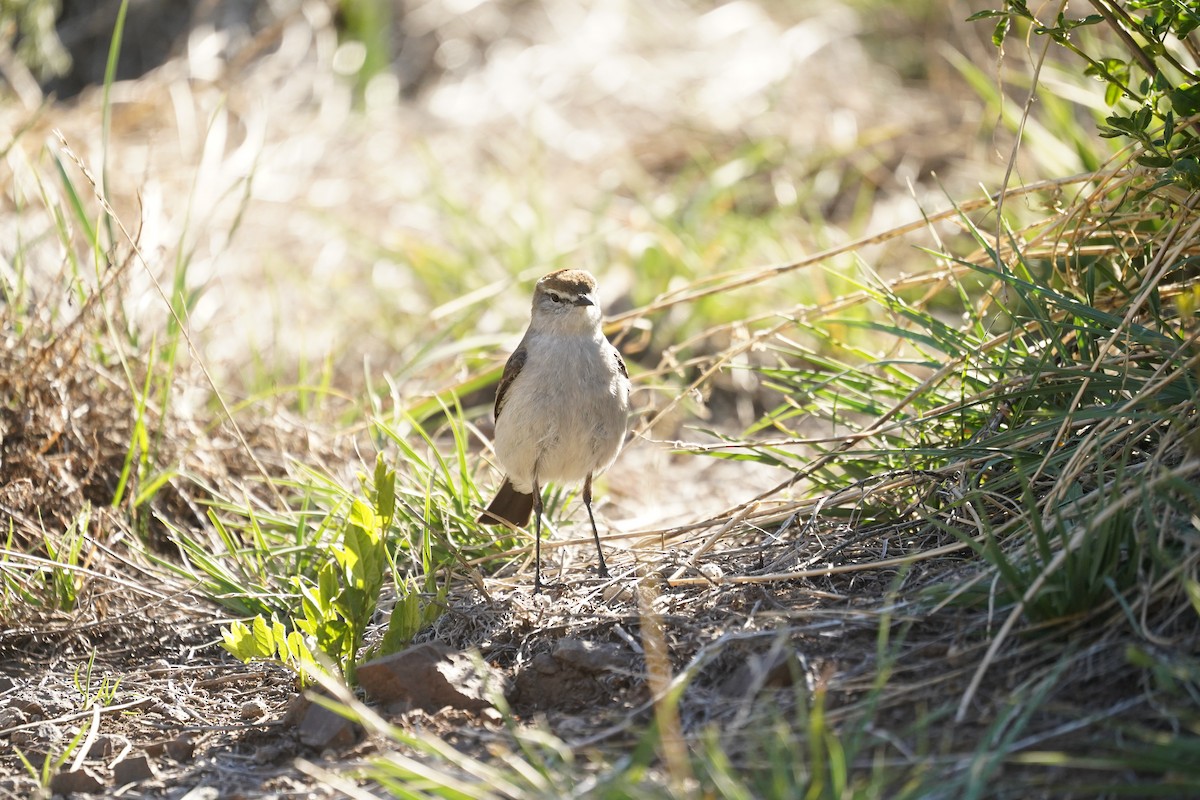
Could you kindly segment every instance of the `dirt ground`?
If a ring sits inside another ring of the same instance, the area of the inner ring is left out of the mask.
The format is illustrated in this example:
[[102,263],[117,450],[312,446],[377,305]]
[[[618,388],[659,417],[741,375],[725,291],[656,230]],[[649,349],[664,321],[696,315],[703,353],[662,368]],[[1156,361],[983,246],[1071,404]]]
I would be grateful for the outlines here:
[[[220,797],[341,796],[297,768],[296,758],[339,773],[380,750],[377,737],[317,749],[301,741],[302,731],[287,713],[299,694],[294,676],[282,667],[237,664],[217,644],[219,620],[207,602],[170,588],[144,585],[141,597],[125,592],[85,598],[71,618],[38,619],[5,631],[0,644],[6,681],[0,713],[6,737],[31,759],[41,752],[60,752],[87,720],[97,733],[85,758],[72,762],[99,780],[96,791],[110,796],[201,797],[188,792],[211,787]],[[650,602],[661,628],[672,674],[690,678],[679,709],[682,727],[691,733],[717,723],[732,752],[754,745],[754,728],[773,715],[787,716],[795,701],[837,674],[830,712],[867,690],[876,669],[877,619],[856,609],[874,607],[895,576],[883,574],[765,585],[668,588]],[[514,719],[521,725],[544,726],[576,752],[628,752],[653,716],[646,679],[647,610],[639,604],[637,569],[618,556],[612,582],[585,577],[582,565],[557,588],[533,597],[526,574],[486,582],[487,595],[464,588],[448,599],[446,613],[420,639],[478,653],[502,679]],[[407,729],[434,733],[465,752],[481,757],[512,746],[498,715],[449,709],[433,712],[412,709],[387,715]],[[810,543],[783,542],[773,551],[756,546],[718,560],[732,573],[746,571],[746,562],[781,556],[796,560]],[[912,649],[950,652],[963,648],[952,629],[938,625],[911,638]],[[29,797],[37,786],[9,755],[0,787],[11,797]],[[145,754],[149,770],[123,785],[112,768]],[[86,699],[111,686],[113,702],[88,708]],[[651,552],[641,558],[666,574],[673,565]]]

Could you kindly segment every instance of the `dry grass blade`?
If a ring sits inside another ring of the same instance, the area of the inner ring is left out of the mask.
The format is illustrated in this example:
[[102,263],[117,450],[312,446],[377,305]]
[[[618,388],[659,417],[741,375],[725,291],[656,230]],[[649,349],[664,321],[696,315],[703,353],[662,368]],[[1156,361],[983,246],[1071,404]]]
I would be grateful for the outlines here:
[[115,222],[131,251],[141,265],[187,346],[196,366],[211,389],[213,397],[223,411],[222,422],[228,425],[243,449],[245,455],[256,468],[265,485],[274,495],[281,508],[286,503],[271,478],[271,474],[261,462],[232,413],[193,339],[189,331],[189,327],[142,252],[137,240],[131,235],[124,222],[115,212],[97,181],[82,159],[73,152],[62,133],[56,129],[54,133],[58,139],[61,150],[80,170],[92,188],[95,197],[109,219]]

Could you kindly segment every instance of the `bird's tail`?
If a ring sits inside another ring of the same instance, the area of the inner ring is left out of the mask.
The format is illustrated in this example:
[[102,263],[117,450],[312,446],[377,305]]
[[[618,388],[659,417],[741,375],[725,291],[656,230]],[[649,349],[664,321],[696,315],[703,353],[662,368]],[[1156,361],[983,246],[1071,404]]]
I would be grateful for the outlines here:
[[519,527],[524,526],[529,522],[534,504],[534,499],[532,493],[523,493],[515,489],[510,480],[506,478],[495,497],[484,512],[480,516],[477,521],[480,525],[501,525],[507,522]]

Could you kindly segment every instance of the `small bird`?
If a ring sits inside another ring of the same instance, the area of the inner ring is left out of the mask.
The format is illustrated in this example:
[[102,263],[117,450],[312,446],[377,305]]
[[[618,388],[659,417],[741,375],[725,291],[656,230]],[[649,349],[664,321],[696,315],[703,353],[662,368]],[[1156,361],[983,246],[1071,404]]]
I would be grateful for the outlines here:
[[527,525],[532,510],[536,515],[534,593],[541,591],[540,556],[542,506],[541,489],[547,483],[573,483],[583,479],[583,498],[596,543],[600,577],[609,577],[591,505],[593,476],[610,466],[622,447],[627,429],[631,383],[622,357],[602,333],[596,280],[587,271],[564,269],[543,276],[534,287],[530,325],[506,364],[496,393],[494,451],[507,476],[494,499],[477,521],[481,524]]

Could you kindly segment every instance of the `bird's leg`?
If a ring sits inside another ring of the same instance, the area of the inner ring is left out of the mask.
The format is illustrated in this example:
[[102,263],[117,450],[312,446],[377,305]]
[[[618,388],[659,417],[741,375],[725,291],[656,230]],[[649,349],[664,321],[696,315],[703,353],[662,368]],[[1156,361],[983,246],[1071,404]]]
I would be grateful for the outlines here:
[[583,490],[583,499],[590,521],[596,545],[598,558],[598,571],[601,578],[608,578],[609,574],[604,559],[597,528],[594,518],[591,505],[592,499],[592,473],[589,473],[586,478]]
[[542,586],[540,571],[540,551],[541,531],[543,504],[539,485],[535,475],[532,482],[532,489],[535,515],[536,519],[535,528],[535,580],[533,590],[534,595],[540,593]]

